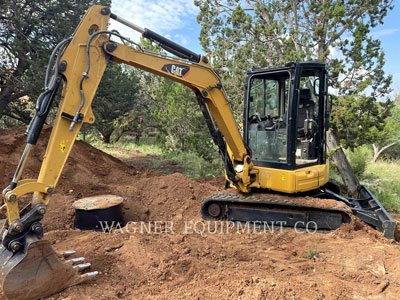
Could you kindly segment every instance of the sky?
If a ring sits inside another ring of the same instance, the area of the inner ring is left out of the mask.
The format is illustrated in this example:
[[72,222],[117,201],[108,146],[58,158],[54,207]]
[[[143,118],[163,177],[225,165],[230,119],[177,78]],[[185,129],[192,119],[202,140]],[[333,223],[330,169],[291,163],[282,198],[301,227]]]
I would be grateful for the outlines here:
[[[196,19],[199,9],[193,4],[193,0],[112,0],[112,11],[119,16],[141,27],[150,29],[184,46],[197,53],[203,54],[203,52],[198,39],[201,28]],[[372,29],[372,34],[374,38],[379,38],[386,55],[386,63],[384,69],[386,73],[393,75],[393,82],[392,87],[394,91],[393,94],[400,94],[400,0],[394,0],[395,8],[389,12],[387,16],[384,20],[384,24]],[[117,29],[120,33],[137,41],[140,36],[130,29],[112,20],[111,25],[111,29]]]

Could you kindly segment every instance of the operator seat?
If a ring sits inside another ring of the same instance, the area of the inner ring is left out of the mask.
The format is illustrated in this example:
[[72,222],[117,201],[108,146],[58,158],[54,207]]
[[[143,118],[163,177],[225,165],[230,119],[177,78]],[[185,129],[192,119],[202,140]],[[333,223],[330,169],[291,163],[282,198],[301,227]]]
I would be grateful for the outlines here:
[[306,118],[307,120],[307,111],[310,118],[313,118],[314,114],[314,108],[315,104],[314,103],[311,99],[311,93],[310,89],[300,89],[300,97],[298,109],[297,122],[297,127],[298,131],[304,129],[304,122]]

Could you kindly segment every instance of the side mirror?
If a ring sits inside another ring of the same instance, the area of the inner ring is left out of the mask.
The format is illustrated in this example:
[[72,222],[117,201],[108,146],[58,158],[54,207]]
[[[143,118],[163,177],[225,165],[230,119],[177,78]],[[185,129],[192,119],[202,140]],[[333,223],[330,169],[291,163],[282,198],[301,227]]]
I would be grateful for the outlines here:
[[249,102],[253,102],[253,96],[250,96],[249,98]]

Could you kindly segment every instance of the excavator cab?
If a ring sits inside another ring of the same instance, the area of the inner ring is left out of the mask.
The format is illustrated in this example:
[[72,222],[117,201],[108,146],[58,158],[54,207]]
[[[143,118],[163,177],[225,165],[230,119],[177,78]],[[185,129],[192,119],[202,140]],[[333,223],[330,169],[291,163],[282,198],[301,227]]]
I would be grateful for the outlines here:
[[329,115],[327,100],[327,90],[325,65],[317,62],[292,62],[278,68],[252,69],[247,72],[247,78],[244,117],[244,140],[252,151],[253,164],[257,167],[262,167],[285,170],[295,170],[316,165],[324,165],[326,161],[326,148],[325,144]]

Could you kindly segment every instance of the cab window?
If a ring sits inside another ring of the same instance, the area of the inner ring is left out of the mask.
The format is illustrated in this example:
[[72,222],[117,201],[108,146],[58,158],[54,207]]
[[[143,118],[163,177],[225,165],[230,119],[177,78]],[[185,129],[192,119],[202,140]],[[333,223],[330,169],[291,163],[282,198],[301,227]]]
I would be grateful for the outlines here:
[[253,153],[253,158],[255,161],[274,162],[287,162],[287,115],[290,75],[287,71],[283,72],[264,74],[255,76],[250,80],[248,108],[248,144]]

